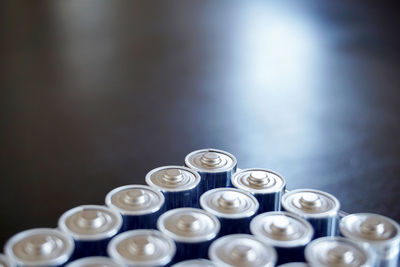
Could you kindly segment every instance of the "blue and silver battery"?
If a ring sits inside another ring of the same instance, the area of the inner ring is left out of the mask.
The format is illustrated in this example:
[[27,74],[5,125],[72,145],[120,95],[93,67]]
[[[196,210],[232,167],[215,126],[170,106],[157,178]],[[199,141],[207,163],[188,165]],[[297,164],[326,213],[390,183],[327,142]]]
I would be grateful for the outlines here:
[[374,255],[375,256],[376,266],[381,267],[397,267],[399,259],[400,239],[400,227],[398,223],[387,217],[381,215],[369,213],[359,213],[357,214],[352,214],[342,218],[339,224],[340,232],[344,237],[360,243],[366,248],[370,248]]
[[164,166],[152,170],[146,175],[145,180],[148,185],[157,190],[160,190],[164,194],[166,210],[184,207],[198,207],[199,192],[200,176],[197,172],[186,167],[178,166]]
[[200,174],[201,178],[200,193],[201,194],[211,189],[222,187],[227,187],[231,186],[230,180],[232,176],[235,172],[237,167],[237,159],[231,154],[227,152],[221,150],[213,149],[200,149],[202,150],[197,150],[190,153],[185,157],[185,166],[186,166],[196,171]]
[[32,229],[21,232],[11,237],[7,242],[4,249],[5,253],[14,265],[22,267],[29,266],[64,266],[71,258],[74,248],[74,243],[71,237],[56,229],[46,228],[35,228],[37,229]]
[[117,212],[104,206],[96,205],[82,205],[74,208],[64,213],[59,219],[58,224],[59,229],[74,239],[75,243],[75,250],[73,255],[73,259],[91,256],[107,256],[107,245],[110,239],[120,231],[122,224],[122,216]]
[[322,237],[312,241],[312,242],[308,244],[305,250],[305,257],[309,266],[328,267],[338,266],[353,267],[370,267],[374,266],[372,257],[370,251],[364,249],[357,243],[342,237]]
[[277,264],[282,264],[290,262],[305,262],[304,254],[304,250],[306,246],[312,239],[314,233],[313,228],[309,222],[302,218],[294,214],[280,211],[281,212],[266,212],[255,217],[250,224],[250,230],[252,234],[265,243],[272,245],[277,250],[278,260]]
[[234,234],[225,236],[218,239],[212,243],[209,249],[209,258],[219,266],[246,266],[269,267],[275,266],[277,258],[275,249],[271,246],[262,242],[254,236],[245,234]]
[[337,221],[337,217],[340,206],[339,201],[335,197],[328,193],[322,191],[310,189],[297,189],[285,193],[282,198],[282,206],[283,210],[293,213],[308,220],[314,228],[314,239],[319,237],[328,236],[334,236],[336,232]]
[[122,231],[125,231],[137,229],[156,229],[157,225],[156,224],[158,218],[164,210],[164,205],[165,199],[163,194],[159,190],[143,185],[129,185],[125,186],[119,187],[111,191],[106,195],[105,202],[108,207],[118,212],[122,215],[123,221]]
[[5,267],[15,267],[15,266],[11,261],[8,256],[4,255],[5,254],[0,254],[0,266]]
[[274,172],[269,170],[256,168],[248,169],[241,170],[237,172],[232,176],[231,181],[233,186],[239,189],[249,192],[255,196],[259,203],[259,210],[257,214],[270,211],[279,211],[281,208],[281,198],[285,190],[286,184],[286,180],[280,175]]
[[66,267],[123,267],[123,265],[118,263],[111,259],[107,257],[98,256],[96,257],[88,257],[76,260],[66,265]]
[[216,216],[220,220],[221,228],[219,236],[238,233],[249,233],[249,225],[252,218],[256,213],[259,207],[257,199],[251,194],[243,190],[232,188],[215,188],[217,189],[210,190],[204,193],[200,198],[200,204],[203,209]]
[[176,254],[173,261],[174,263],[189,259],[206,258],[208,249],[210,244],[217,236],[220,228],[220,224],[217,218],[213,215],[201,209],[189,208],[180,208],[168,211],[162,215],[160,217],[157,223],[159,230],[175,241],[177,249]]
[[131,266],[170,266],[171,260],[175,254],[176,248],[174,241],[164,234],[156,230],[132,230],[120,234],[112,239],[108,246],[108,253],[111,258],[124,266],[130,267]]
[[205,259],[194,259],[192,260],[188,260],[177,263],[171,266],[172,267],[218,267],[216,264],[209,260]]

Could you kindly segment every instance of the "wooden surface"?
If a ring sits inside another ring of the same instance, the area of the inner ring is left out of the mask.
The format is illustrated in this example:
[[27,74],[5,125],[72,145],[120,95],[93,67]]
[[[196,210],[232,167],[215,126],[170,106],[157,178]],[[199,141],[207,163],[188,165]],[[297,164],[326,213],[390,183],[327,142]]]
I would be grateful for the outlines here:
[[173,164],[182,164],[185,155],[195,149],[209,147],[224,149],[237,156],[240,168],[262,167],[274,170],[286,177],[289,188],[316,188],[332,193],[341,200],[343,210],[350,212],[375,212],[400,220],[399,190],[400,158],[400,74],[398,18],[393,5],[361,1],[305,1],[299,4],[295,2],[217,1],[10,1],[1,2],[0,187],[0,245],[18,231],[35,227],[55,227],[58,217],[65,211],[80,204],[103,204],[106,193],[117,186],[134,183],[144,183],[144,175],[153,168]]

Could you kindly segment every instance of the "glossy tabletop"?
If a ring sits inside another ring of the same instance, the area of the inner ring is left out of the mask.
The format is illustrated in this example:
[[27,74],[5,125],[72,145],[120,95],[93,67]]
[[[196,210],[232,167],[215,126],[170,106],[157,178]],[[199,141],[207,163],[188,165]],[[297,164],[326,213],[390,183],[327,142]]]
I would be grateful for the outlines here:
[[106,193],[117,186],[135,183],[143,184],[145,174],[154,167],[183,164],[184,155],[196,149],[210,147],[226,150],[237,156],[240,168],[254,167],[267,168],[282,174],[287,180],[288,188],[313,188],[328,191],[340,200],[344,211],[380,213],[400,221],[399,193],[400,189],[400,73],[398,15],[392,4],[363,1],[185,1],[112,1],[84,0],[14,1],[1,1],[0,40],[0,246],[14,233],[33,227],[55,227],[59,216],[72,207],[84,204],[103,204]]

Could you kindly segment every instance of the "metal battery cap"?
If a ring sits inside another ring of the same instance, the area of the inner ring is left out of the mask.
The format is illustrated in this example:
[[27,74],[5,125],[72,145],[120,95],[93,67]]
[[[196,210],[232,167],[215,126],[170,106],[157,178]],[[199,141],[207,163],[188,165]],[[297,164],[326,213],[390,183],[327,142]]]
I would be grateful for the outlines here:
[[201,195],[200,200],[200,204],[203,209],[209,212],[218,217],[227,218],[243,218],[253,216],[259,208],[259,204],[256,198],[251,194],[243,190],[232,188],[218,188],[207,191]]
[[252,234],[256,236],[261,240],[276,247],[293,247],[304,246],[310,242],[313,236],[314,232],[312,225],[304,219],[299,216],[286,212],[266,212],[254,217],[250,224],[250,230]]
[[195,259],[191,260],[188,260],[180,262],[171,266],[172,267],[217,267],[217,265],[211,261],[210,260],[202,259]]
[[211,149],[203,149],[194,151],[188,154],[185,158],[185,166],[186,166],[199,172],[203,172],[216,173],[229,171],[235,169],[237,164],[237,159],[231,154],[225,151],[209,148]]
[[178,166],[164,166],[152,170],[146,175],[145,179],[147,184],[152,187],[165,192],[172,192],[185,191],[190,190],[196,187],[200,182],[201,177],[197,172],[193,170],[186,167]]
[[372,261],[371,254],[367,251],[362,248],[359,244],[352,241],[348,239],[340,237],[323,237],[317,239],[313,241],[306,247],[305,252],[305,257],[308,263],[312,266],[328,266],[357,267],[368,267],[372,266]]
[[52,266],[61,265],[68,261],[74,249],[74,243],[71,237],[70,237],[58,230],[49,228],[34,228],[36,229],[27,230],[19,233],[10,238],[7,242],[4,249],[6,254],[12,262],[19,266]]
[[132,230],[118,235],[111,240],[108,246],[108,255],[116,261],[126,266],[163,266],[169,263],[175,254],[176,248],[174,241],[170,238],[161,232],[156,230]]
[[282,191],[285,189],[286,183],[285,179],[280,175],[274,172],[264,169],[255,168],[251,169],[245,169],[235,173],[231,179],[232,183],[235,187],[252,193],[261,194],[273,193]]
[[220,229],[220,222],[215,216],[210,213],[200,209],[192,208],[179,208],[168,211],[160,216],[157,222],[158,229],[165,234],[177,242],[192,243],[202,242],[211,240],[216,237]]
[[338,212],[340,207],[340,203],[335,197],[328,193],[322,191],[311,189],[296,189],[298,190],[293,190],[286,193],[282,196],[282,206],[285,210],[307,218],[318,218],[325,217],[336,216]]
[[269,245],[265,244],[255,237],[251,235],[241,234],[223,236],[212,243],[209,249],[209,258],[219,266],[239,266],[237,267],[246,266],[255,266],[266,267],[275,266],[277,255],[275,249]]
[[149,186],[139,185],[128,185],[126,186],[119,187],[111,191],[106,195],[105,202],[107,206],[119,212],[124,215],[139,215],[150,214],[158,211],[164,205],[165,199],[163,195],[160,191]]
[[366,242],[389,242],[398,243],[400,240],[400,227],[398,223],[391,219],[387,217],[381,215],[369,213],[359,213],[357,214],[352,214],[342,218],[339,225],[341,233],[346,237],[359,241]]
[[119,232],[122,224],[122,218],[119,213],[105,206],[95,205],[82,205],[74,208],[64,213],[60,218],[58,222],[59,228],[64,232],[72,236],[76,240],[89,241],[100,240],[112,237]]
[[76,260],[66,265],[66,267],[123,267],[123,265],[117,263],[111,259],[106,257],[97,256],[95,257],[88,257]]
[[0,254],[0,267],[13,267],[15,266],[11,261],[9,257],[3,254]]

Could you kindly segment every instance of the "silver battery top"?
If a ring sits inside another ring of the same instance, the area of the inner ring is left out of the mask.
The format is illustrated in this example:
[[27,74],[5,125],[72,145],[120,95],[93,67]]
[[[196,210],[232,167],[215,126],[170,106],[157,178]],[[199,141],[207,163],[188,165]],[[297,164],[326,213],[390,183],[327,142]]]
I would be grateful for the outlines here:
[[106,257],[102,257],[98,256],[99,257],[88,257],[76,260],[66,265],[66,267],[123,267],[123,265],[117,263],[111,259]]
[[68,261],[74,249],[74,243],[71,237],[68,236],[57,229],[45,228],[38,228],[34,229],[28,230],[19,233],[10,238],[7,242],[4,249],[5,252],[12,262],[19,266],[52,266],[61,265]]
[[299,216],[286,212],[266,212],[255,217],[250,224],[250,230],[252,234],[256,236],[261,240],[276,247],[293,247],[304,246],[311,241],[314,233],[312,225],[304,219]]
[[231,154],[225,151],[214,149],[200,149],[202,150],[197,150],[190,153],[185,157],[185,164],[186,166],[199,172],[214,173],[224,172],[232,170],[236,167],[237,163],[237,159]]
[[121,227],[122,223],[122,218],[119,213],[105,206],[95,205],[83,205],[74,208],[64,213],[60,218],[58,222],[58,225],[61,230],[71,236],[76,240],[91,241],[99,240],[109,238],[117,234]]
[[288,263],[277,266],[278,267],[307,267],[310,265],[305,264],[307,263],[299,262],[290,262],[292,263]]
[[151,188],[152,187],[141,185],[128,185],[126,186],[118,187],[111,191],[106,195],[105,201],[106,205],[112,209],[116,210],[124,215],[139,215],[150,214],[156,212],[161,208],[165,201],[163,194],[159,190]]
[[15,266],[11,261],[8,256],[4,255],[5,254],[0,254],[0,267],[13,267]]
[[186,167],[178,166],[164,166],[152,170],[146,175],[145,180],[148,185],[159,190],[164,191],[173,192],[190,190],[196,187],[200,182],[200,175],[195,171]]
[[155,230],[131,230],[118,235],[111,240],[108,246],[108,255],[112,258],[125,266],[162,266],[168,264],[175,254],[176,248],[174,241],[159,231]]
[[218,267],[216,264],[209,260],[203,259],[194,259],[192,260],[188,260],[180,262],[171,266],[172,267]]
[[313,241],[306,247],[305,252],[305,257],[307,261],[310,266],[315,266],[322,267],[327,266],[331,267],[335,266],[348,267],[372,267],[373,263],[372,260],[371,255],[368,251],[363,249],[360,245],[348,239],[340,237],[323,237],[317,239]]
[[285,210],[299,215],[303,217],[310,218],[308,217],[316,218],[336,216],[340,208],[340,204],[338,200],[332,195],[322,191],[310,189],[298,189],[287,192],[283,195],[282,200],[282,206]]
[[286,185],[286,181],[283,177],[276,173],[265,169],[260,169],[255,168],[251,169],[245,169],[235,173],[231,179],[233,185],[237,188],[242,189],[249,192],[259,194],[265,194],[279,192],[284,190]]
[[218,188],[207,191],[201,195],[200,200],[200,204],[203,209],[213,214],[218,217],[227,218],[242,218],[252,216],[255,214],[259,207],[259,204],[256,198],[251,194],[243,190],[232,188]]
[[339,226],[340,231],[343,236],[356,241],[368,243],[375,251],[381,255],[384,255],[388,257],[399,252],[400,236],[400,227],[398,223],[387,217],[381,215],[369,213],[358,213],[349,215],[341,219]]
[[177,242],[192,243],[202,242],[211,240],[216,237],[220,229],[220,222],[215,216],[201,209],[189,208],[177,208],[166,212],[159,217],[157,224],[159,230]]
[[209,249],[209,258],[219,266],[227,266],[248,267],[252,266],[263,267],[271,267],[276,265],[277,255],[275,249],[269,245],[265,244],[255,237],[251,235],[241,234],[235,234],[233,235],[228,235],[218,239],[212,243]]

